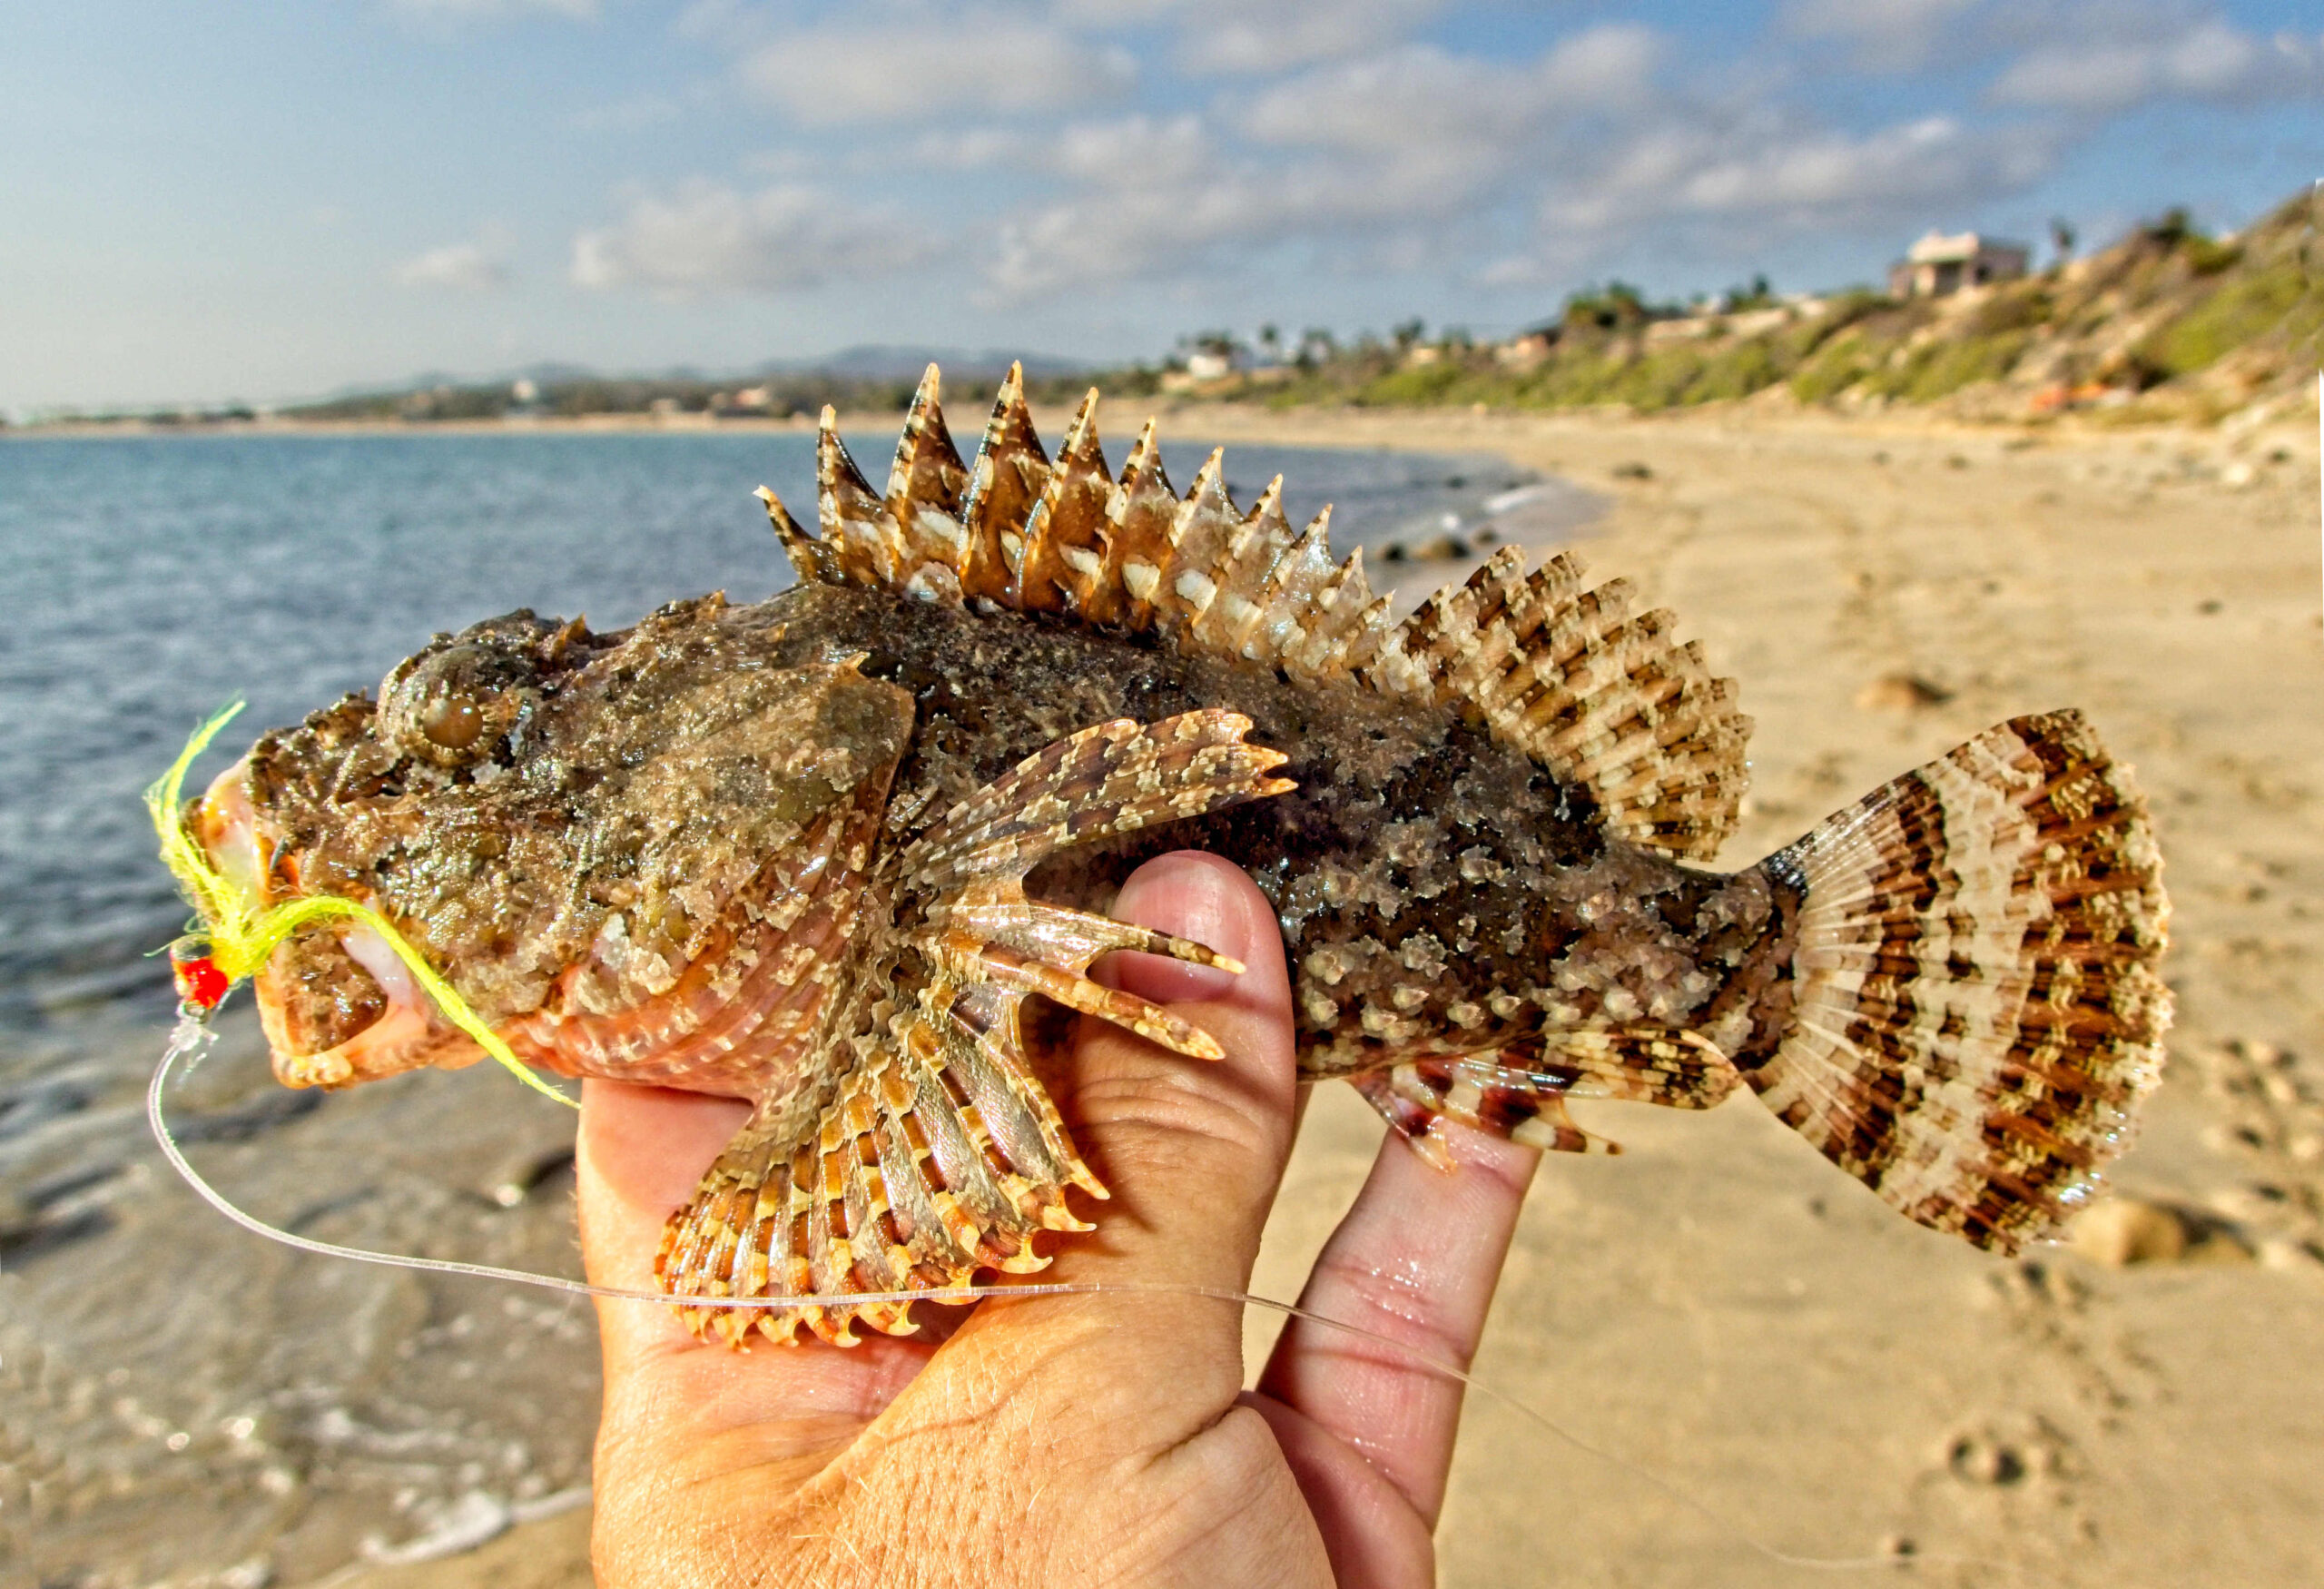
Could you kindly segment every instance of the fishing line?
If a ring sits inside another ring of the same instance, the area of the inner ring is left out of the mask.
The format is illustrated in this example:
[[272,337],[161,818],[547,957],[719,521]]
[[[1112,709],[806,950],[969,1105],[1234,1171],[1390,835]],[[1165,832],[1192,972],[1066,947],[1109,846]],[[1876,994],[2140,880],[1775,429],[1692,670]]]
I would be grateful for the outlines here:
[[1808,1571],[1852,1572],[1926,1565],[1995,1568],[2032,1581],[2043,1581],[2034,1569],[2004,1560],[1915,1553],[1840,1557],[1797,1555],[1765,1543],[1739,1523],[1646,1467],[1585,1440],[1512,1393],[1502,1390],[1453,1362],[1370,1327],[1323,1315],[1304,1307],[1237,1289],[1178,1283],[1113,1282],[1015,1282],[915,1290],[739,1298],[644,1291],[497,1266],[351,1248],[281,1229],[244,1210],[212,1186],[188,1160],[165,1119],[164,1100],[173,1071],[192,1075],[216,1040],[202,1010],[182,1012],[146,1091],[146,1118],[160,1150],[173,1170],[204,1202],[234,1224],[262,1238],[317,1256],[405,1269],[496,1280],[585,1297],[691,1308],[789,1308],[921,1301],[950,1303],[989,1298],[1012,1298],[1118,1294],[1193,1297],[1265,1309],[1384,1347],[1505,1407],[1582,1456],[1608,1464],[1778,1565]]

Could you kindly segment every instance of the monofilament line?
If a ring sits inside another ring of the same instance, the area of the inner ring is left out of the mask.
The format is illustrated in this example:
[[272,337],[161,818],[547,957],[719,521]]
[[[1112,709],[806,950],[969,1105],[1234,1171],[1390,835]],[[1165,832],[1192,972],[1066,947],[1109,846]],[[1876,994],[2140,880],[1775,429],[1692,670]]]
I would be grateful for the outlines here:
[[693,1308],[784,1309],[912,1301],[958,1302],[991,1298],[1009,1299],[1107,1294],[1191,1297],[1266,1309],[1386,1348],[1419,1367],[1447,1377],[1500,1404],[1583,1456],[1605,1462],[1777,1564],[1813,1571],[1865,1571],[1919,1564],[1974,1566],[2000,1570],[2031,1583],[2045,1581],[2029,1568],[2002,1560],[1933,1554],[1814,1557],[1788,1553],[1758,1540],[1747,1527],[1651,1471],[1583,1439],[1517,1397],[1498,1388],[1450,1360],[1366,1327],[1331,1318],[1300,1306],[1233,1288],[1139,1282],[1033,1282],[965,1286],[940,1289],[740,1298],[642,1291],[515,1268],[348,1247],[281,1229],[249,1213],[209,1183],[189,1161],[169,1126],[163,1104],[171,1078],[182,1065],[191,1074],[213,1044],[215,1035],[207,1023],[188,1014],[178,1022],[146,1092],[146,1117],[155,1140],[171,1167],[205,1203],[236,1225],[263,1238],[316,1256],[406,1269],[496,1280],[598,1298]]

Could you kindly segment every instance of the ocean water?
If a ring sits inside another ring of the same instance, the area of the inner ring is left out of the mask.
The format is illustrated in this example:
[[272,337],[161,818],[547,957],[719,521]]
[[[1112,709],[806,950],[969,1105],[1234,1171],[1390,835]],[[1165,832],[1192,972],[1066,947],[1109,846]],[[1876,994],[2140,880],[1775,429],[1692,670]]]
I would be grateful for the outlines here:
[[[192,1200],[151,1150],[138,1099],[170,1015],[166,965],[150,955],[183,924],[138,797],[205,715],[235,697],[250,707],[193,775],[195,788],[256,734],[376,682],[430,634],[523,606],[615,628],[669,599],[722,587],[736,601],[762,599],[791,577],[751,490],[770,483],[803,518],[813,508],[811,435],[516,435],[167,438],[0,442],[0,1565],[76,1586],[195,1581],[303,1583],[356,1559],[420,1556],[582,1495],[596,1402],[594,1333],[586,1313],[544,1294],[310,1258],[242,1234]],[[424,1074],[325,1100],[273,1086],[245,999],[221,1022],[221,1049],[176,1100],[203,1171],[265,1218],[330,1241],[570,1273],[569,1116],[482,1072]],[[1228,452],[1230,489],[1246,503],[1278,471],[1295,522],[1332,499],[1335,544],[1381,547],[1514,513],[1578,523],[1590,503],[1492,458],[1237,447]],[[1192,440],[1166,449],[1173,479],[1190,479],[1207,448]],[[858,449],[876,479],[887,440],[862,437]]]

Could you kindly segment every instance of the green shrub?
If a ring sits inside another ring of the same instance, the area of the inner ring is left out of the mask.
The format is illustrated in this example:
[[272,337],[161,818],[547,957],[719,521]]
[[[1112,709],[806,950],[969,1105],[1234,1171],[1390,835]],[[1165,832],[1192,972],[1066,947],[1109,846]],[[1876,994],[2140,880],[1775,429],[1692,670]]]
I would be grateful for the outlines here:
[[1739,400],[1780,381],[1797,358],[1783,358],[1781,344],[1769,339],[1753,339],[1726,351],[1705,365],[1688,390],[1687,401],[1700,402]]
[[2297,259],[2288,259],[2225,284],[2184,313],[2159,328],[2141,343],[2134,356],[2171,378],[2203,370],[2230,351],[2281,328],[2295,336],[2312,330],[2324,313],[2324,293],[2307,281]]
[[1871,375],[1876,361],[1869,340],[1862,331],[1850,330],[1825,342],[1808,360],[1791,376],[1790,386],[1795,396],[1804,403],[1823,403]]
[[2199,275],[2213,275],[2223,271],[2240,262],[2244,252],[2240,244],[2223,243],[2197,233],[2189,235],[2183,245],[2182,252],[2191,269]]
[[2050,293],[2036,284],[2004,290],[1977,308],[1967,329],[1972,336],[1992,336],[2049,323],[2055,314],[2055,306]]
[[1929,402],[1981,380],[1998,379],[2009,371],[2031,339],[2027,332],[2014,331],[1986,337],[1965,336],[1960,339],[1933,341],[1915,350],[1901,364],[1881,368],[1866,382],[1876,392],[1914,402]]

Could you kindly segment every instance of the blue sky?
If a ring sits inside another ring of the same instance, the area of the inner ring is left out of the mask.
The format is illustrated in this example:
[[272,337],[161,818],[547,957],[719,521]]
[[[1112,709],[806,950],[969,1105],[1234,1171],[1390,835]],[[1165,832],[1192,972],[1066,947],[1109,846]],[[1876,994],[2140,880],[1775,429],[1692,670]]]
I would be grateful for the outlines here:
[[1784,0],[1660,5],[1445,4],[1438,0],[1035,0],[952,5],[877,0],[836,8],[707,0],[362,0],[274,5],[79,0],[7,9],[0,44],[0,410],[282,399],[434,370],[481,375],[550,360],[615,369],[734,368],[875,340],[1105,358],[1152,357],[1199,327],[1382,328],[1411,315],[1494,333],[1548,315],[1572,289],[1617,276],[1677,297],[1768,273],[1781,289],[1868,281],[1929,225],[2041,240],[2062,214],[2092,243],[2178,202],[2215,229],[2238,225],[2324,173],[2324,15],[2312,0]]

